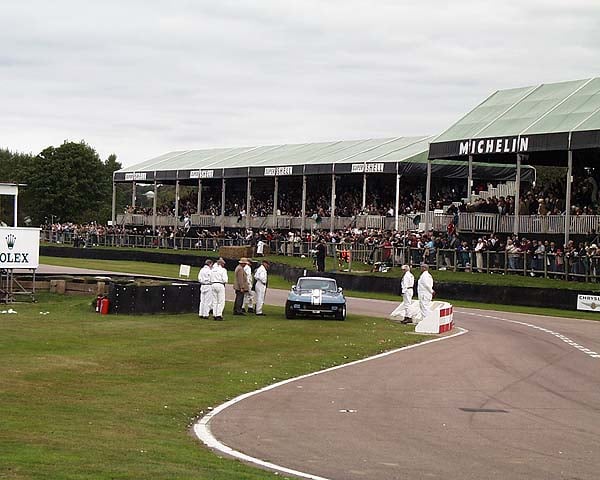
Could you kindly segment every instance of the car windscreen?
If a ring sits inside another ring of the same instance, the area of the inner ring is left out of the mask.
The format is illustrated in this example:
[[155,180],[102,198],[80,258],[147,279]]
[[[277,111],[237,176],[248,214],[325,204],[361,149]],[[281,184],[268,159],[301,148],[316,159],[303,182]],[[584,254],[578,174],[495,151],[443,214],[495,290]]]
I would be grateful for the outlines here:
[[307,279],[302,279],[298,281],[298,288],[302,290],[310,290],[317,289],[325,291],[335,291],[337,290],[335,282],[329,280]]

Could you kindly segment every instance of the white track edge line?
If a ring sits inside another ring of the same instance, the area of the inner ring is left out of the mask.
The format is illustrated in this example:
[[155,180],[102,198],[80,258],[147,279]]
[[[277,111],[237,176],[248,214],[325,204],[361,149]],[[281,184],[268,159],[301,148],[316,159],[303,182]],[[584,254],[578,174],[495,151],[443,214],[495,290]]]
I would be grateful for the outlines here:
[[523,326],[537,330],[552,335],[568,345],[584,353],[593,358],[600,358],[600,355],[585,346],[579,344],[568,337],[560,333],[537,325],[515,320],[495,316],[487,315],[462,310],[459,313],[480,317],[503,321],[505,322]]
[[212,433],[209,424],[212,418],[226,409],[239,402],[250,397],[279,387],[293,382],[339,369],[348,367],[394,354],[403,351],[423,346],[432,343],[449,339],[468,333],[468,330],[460,327],[454,327],[459,331],[451,335],[436,338],[422,342],[388,351],[369,357],[300,376],[284,380],[257,390],[240,395],[220,405],[205,415],[194,424],[193,430],[196,437],[204,443],[207,447],[221,452],[229,456],[272,470],[305,478],[312,480],[329,480],[329,479],[303,472],[298,471],[252,457],[241,452],[235,450],[216,439]]

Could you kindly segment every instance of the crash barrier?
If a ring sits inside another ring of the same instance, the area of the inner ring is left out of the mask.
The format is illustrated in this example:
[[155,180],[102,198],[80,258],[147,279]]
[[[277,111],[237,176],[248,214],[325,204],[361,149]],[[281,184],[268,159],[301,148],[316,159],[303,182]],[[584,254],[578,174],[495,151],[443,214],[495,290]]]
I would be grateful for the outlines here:
[[156,285],[141,284],[130,282],[124,284],[116,283],[110,283],[108,296],[109,302],[109,313],[122,314],[146,314],[169,313],[197,313],[200,299],[200,284],[196,282],[179,282],[175,281]]
[[419,321],[415,328],[415,332],[417,333],[440,334],[452,330],[454,326],[453,317],[453,307],[450,303],[439,301],[434,301],[431,305],[431,310],[427,317]]

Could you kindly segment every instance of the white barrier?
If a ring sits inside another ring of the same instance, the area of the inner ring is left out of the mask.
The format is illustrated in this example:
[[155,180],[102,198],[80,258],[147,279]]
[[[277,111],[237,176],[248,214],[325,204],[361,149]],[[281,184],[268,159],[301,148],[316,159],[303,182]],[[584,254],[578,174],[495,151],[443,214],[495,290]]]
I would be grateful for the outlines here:
[[416,325],[415,330],[416,333],[424,333],[437,334],[446,332],[452,330],[454,325],[453,320],[453,306],[447,302],[433,301],[430,314]]
[[[454,325],[453,320],[453,306],[447,302],[437,301],[432,302],[431,307],[431,312],[426,319],[422,319],[418,300],[413,300],[406,315],[413,320],[413,323],[418,322],[415,328],[415,333],[420,333],[437,334],[446,332],[452,330]],[[401,304],[389,315],[394,318],[404,314]]]

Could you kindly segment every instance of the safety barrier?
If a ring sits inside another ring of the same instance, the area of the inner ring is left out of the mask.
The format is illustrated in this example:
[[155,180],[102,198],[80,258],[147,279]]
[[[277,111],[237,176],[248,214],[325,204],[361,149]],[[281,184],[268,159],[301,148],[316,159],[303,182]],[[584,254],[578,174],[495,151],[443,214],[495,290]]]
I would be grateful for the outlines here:
[[[454,326],[453,317],[453,307],[450,303],[437,301],[433,301],[431,307],[431,312],[415,326],[415,333],[440,334],[452,330]],[[418,299],[412,302],[418,302]]]

